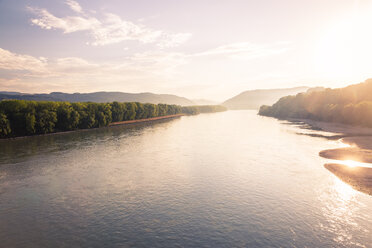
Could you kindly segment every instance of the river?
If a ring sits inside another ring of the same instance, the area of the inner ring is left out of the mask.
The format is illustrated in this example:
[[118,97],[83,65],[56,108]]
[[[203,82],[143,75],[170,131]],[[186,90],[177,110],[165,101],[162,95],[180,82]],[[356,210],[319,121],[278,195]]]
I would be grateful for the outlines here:
[[337,142],[298,134],[304,131],[298,127],[272,118],[258,116],[255,111],[230,111],[222,113],[204,114],[148,124],[122,126],[61,134],[0,141],[0,247],[372,247],[372,197],[354,190],[323,167],[327,160],[318,156],[319,151],[341,146]]

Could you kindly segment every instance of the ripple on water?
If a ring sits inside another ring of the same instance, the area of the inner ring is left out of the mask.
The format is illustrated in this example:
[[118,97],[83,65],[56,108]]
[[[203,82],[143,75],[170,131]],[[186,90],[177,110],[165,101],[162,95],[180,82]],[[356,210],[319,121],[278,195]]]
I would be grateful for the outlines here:
[[322,166],[326,160],[318,156],[319,150],[338,146],[320,138],[298,135],[299,127],[282,124],[274,119],[257,116],[254,111],[229,111],[222,113],[195,116],[149,125],[101,129],[50,136],[44,136],[0,142],[0,238],[3,247],[105,247],[302,247],[368,247],[372,242],[372,237],[369,232],[372,228],[372,198],[356,191],[337,179]]

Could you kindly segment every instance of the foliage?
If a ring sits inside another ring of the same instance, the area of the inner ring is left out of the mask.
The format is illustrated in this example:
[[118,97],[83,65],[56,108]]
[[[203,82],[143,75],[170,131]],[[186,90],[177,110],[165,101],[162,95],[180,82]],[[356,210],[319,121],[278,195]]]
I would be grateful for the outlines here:
[[4,137],[8,136],[11,132],[9,120],[8,120],[6,115],[2,113],[0,113],[0,137]]
[[182,107],[182,113],[191,115],[195,115],[201,113],[205,113],[222,112],[227,110],[227,108],[226,107],[219,105],[201,105],[199,106],[186,106]]
[[322,121],[343,123],[347,124],[364,126],[368,127],[372,127],[372,80],[367,80],[366,82],[338,89],[326,89],[322,91],[309,92],[297,94],[296,96],[287,96],[282,98],[272,106],[261,106],[259,113],[261,115],[283,118],[307,118]]
[[129,102],[125,103],[114,102],[110,103],[103,103],[81,102],[76,103],[62,102],[57,102],[14,100],[4,100],[0,102],[0,138],[49,133],[82,129],[97,128],[107,126],[112,122],[116,122],[162,116],[181,114],[193,114],[222,111],[226,109],[221,106],[200,106],[182,107],[177,105],[157,104],[146,104]]

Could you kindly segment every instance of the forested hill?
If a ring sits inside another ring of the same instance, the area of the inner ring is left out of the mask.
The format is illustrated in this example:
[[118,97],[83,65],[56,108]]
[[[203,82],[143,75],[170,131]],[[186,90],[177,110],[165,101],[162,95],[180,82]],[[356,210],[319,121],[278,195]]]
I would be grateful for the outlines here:
[[310,88],[306,87],[297,87],[295,88],[273,89],[267,89],[251,90],[243,92],[236,96],[232,98],[225,101],[222,105],[230,109],[259,109],[263,105],[270,105],[274,103],[282,97],[289,95],[294,95],[298,93],[307,91]]
[[195,105],[194,102],[186,98],[168,94],[139,93],[110,92],[79,93],[74,93],[72,94],[59,92],[55,92],[48,94],[27,94],[16,92],[0,92],[0,100],[7,99],[25,100],[40,101],[55,101],[78,102],[95,102],[100,103],[117,101],[120,102],[136,102],[157,104],[161,103],[166,104],[174,104],[184,106]]
[[303,118],[331,122],[336,122],[361,126],[372,127],[372,79],[369,79],[362,83],[349,86],[344,88],[332,89],[326,89],[322,91],[318,91],[298,94],[295,96],[288,96],[282,98],[272,106],[262,106],[259,111],[259,115],[270,116],[280,118]]
[[118,103],[120,102],[105,103],[79,102],[77,103],[45,101],[38,102],[36,101],[14,100],[2,100],[0,103],[0,138],[4,138],[67,131],[79,129],[85,129],[102,127],[107,126],[113,122],[117,122],[150,118],[170,115],[185,114],[192,115],[202,113],[208,113],[224,111],[227,109],[222,106],[215,105],[193,106],[185,106],[161,104],[144,104],[136,102]]

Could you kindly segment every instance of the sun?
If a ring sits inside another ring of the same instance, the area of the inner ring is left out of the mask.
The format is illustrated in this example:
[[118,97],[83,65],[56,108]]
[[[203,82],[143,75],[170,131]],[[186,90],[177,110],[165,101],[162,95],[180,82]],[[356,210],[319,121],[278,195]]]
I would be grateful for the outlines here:
[[372,11],[368,10],[363,13],[358,12],[348,17],[339,20],[329,27],[326,30],[319,41],[316,50],[315,61],[315,65],[320,73],[327,78],[358,79],[362,76],[366,75],[370,75],[372,66],[372,51],[371,47],[372,41]]

